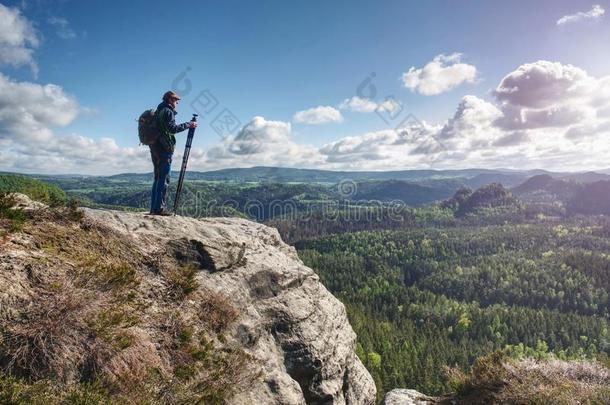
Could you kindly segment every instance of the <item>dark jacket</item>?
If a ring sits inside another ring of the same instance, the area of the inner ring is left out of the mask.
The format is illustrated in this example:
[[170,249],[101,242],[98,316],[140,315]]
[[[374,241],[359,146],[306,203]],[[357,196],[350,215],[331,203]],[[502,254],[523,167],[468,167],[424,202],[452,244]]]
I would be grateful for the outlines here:
[[159,145],[167,152],[173,153],[176,142],[175,134],[183,131],[188,128],[189,123],[187,122],[180,124],[175,124],[175,116],[177,113],[168,103],[163,102],[158,105],[156,114],[157,126],[160,133],[158,141]]

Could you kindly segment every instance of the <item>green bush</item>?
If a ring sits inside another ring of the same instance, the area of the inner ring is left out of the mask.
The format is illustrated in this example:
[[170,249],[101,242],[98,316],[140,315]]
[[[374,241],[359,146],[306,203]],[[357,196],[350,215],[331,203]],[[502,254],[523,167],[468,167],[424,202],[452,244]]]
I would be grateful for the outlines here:
[[12,209],[15,204],[15,200],[9,195],[4,194],[0,193],[0,218],[8,221],[7,227],[2,226],[0,227],[3,231],[14,232],[20,231],[23,227],[28,218],[28,214],[20,209]]

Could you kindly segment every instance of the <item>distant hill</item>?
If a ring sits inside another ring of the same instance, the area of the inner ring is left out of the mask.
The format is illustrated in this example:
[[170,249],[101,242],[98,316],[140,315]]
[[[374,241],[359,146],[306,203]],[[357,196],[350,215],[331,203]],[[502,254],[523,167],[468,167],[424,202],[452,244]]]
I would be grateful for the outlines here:
[[[152,171],[147,173],[124,173],[110,176],[106,176],[105,178],[112,181],[127,181],[148,182],[152,182],[153,176]],[[173,171],[172,175],[178,176],[179,172]]]
[[597,173],[601,173],[610,175],[610,168],[608,168],[606,169],[598,170],[596,171]]
[[[472,188],[477,188],[490,183],[499,183],[506,187],[514,187],[532,176],[547,174],[555,178],[563,178],[580,182],[589,182],[601,180],[610,180],[610,176],[596,172],[579,173],[557,172],[550,172],[538,169],[532,170],[487,169],[474,168],[453,170],[436,170],[430,169],[420,170],[374,171],[342,171],[260,166],[245,168],[230,168],[203,172],[197,171],[187,171],[186,180],[213,181],[254,182],[315,182],[333,184],[342,181],[350,180],[355,182],[377,180],[397,180],[414,182],[446,180],[450,179],[459,181]],[[124,173],[108,176],[58,175],[47,175],[41,174],[27,175],[46,181],[52,181],[65,184],[75,180],[93,182],[104,180],[112,183],[123,182],[151,183],[153,175],[151,171],[147,173]],[[179,172],[174,171],[171,175],[177,179]]]
[[592,183],[598,181],[605,181],[610,180],[610,175],[601,173],[593,172],[587,172],[583,173],[575,173],[560,177],[562,180],[571,181],[581,183]]
[[555,181],[553,177],[547,174],[543,174],[534,176],[528,179],[518,186],[513,188],[512,191],[516,194],[520,194],[532,192],[544,189],[552,182]]
[[576,214],[595,215],[610,215],[610,181],[599,181],[593,183],[585,184],[580,186],[578,191],[568,200],[566,204],[568,212]]
[[565,176],[561,178],[555,178],[548,175],[533,176],[518,186],[511,189],[512,193],[521,200],[527,203],[558,204],[564,207],[568,214],[601,215],[610,215],[610,180],[588,181],[597,178],[607,178],[608,176],[597,173],[590,172],[579,175]]
[[566,177],[562,178],[555,178],[547,174],[544,174],[531,177],[518,186],[511,189],[511,192],[522,201],[530,203],[558,204],[562,206],[582,189],[582,184],[573,180],[566,180]]
[[[515,185],[541,171],[513,171],[501,169],[481,169],[439,170],[411,170],[389,171],[341,171],[276,167],[257,166],[248,168],[231,168],[204,172],[194,171],[187,171],[187,180],[212,181],[258,182],[315,182],[332,184],[349,180],[354,182],[376,180],[398,180],[414,182],[443,180],[451,179],[466,182],[471,181],[469,185],[475,188],[490,182],[498,182],[508,187]],[[147,173],[125,173],[109,176],[88,176],[87,179],[104,179],[115,182],[152,182],[152,172]],[[83,176],[58,176],[32,175],[38,178],[59,178],[63,180],[74,178],[83,179]],[[176,178],[180,172],[174,171],[171,175]]]
[[469,179],[465,182],[468,186],[474,189],[481,187],[488,184],[495,183],[499,183],[506,187],[512,187],[520,184],[528,178],[528,174],[524,172],[518,173],[485,173],[479,174]]
[[[610,181],[610,176],[596,172],[570,173],[551,172],[540,170],[477,169],[449,170],[353,171],[337,171],[258,166],[247,168],[232,168],[206,172],[188,171],[186,177],[187,189],[195,193],[200,202],[235,200],[240,207],[244,207],[248,198],[264,204],[272,199],[295,199],[300,207],[309,207],[317,201],[370,200],[383,202],[399,200],[410,206],[418,206],[450,198],[460,188],[478,189],[492,183],[499,184],[505,189],[510,189],[513,195],[531,207],[537,207],[547,214],[556,213],[566,214],[566,204],[583,189],[581,184],[590,184],[605,179]],[[109,176],[55,175],[22,175],[23,178],[34,178],[56,186],[67,192],[70,197],[77,197],[90,206],[120,206],[140,208],[147,206],[153,177],[152,173],[123,173]],[[337,189],[345,184],[355,186],[355,190],[346,193]],[[571,206],[578,210],[589,210],[574,199]],[[270,218],[267,211],[255,216],[257,220],[266,220]],[[300,189],[291,187],[299,184],[311,186],[318,189]],[[178,173],[174,172],[171,187],[175,187]],[[281,186],[277,187],[265,187],[274,184]],[[460,204],[452,204],[454,210]]]
[[427,179],[454,178],[459,177],[470,178],[483,173],[501,173],[501,171],[482,169],[444,170],[412,170],[390,171],[339,171],[258,166],[249,168],[234,168],[203,172],[190,172],[188,177],[194,180],[216,180],[249,181],[296,182],[311,182],[334,183],[347,180],[357,181],[374,180],[398,180],[409,181]]
[[352,199],[361,200],[394,201],[398,200],[403,201],[406,205],[416,206],[448,198],[455,192],[459,185],[453,184],[448,187],[447,184],[441,182],[438,186],[426,186],[415,183],[397,180],[388,180],[384,181],[373,181],[356,183],[357,191]]
[[462,198],[462,203],[457,207],[456,216],[463,216],[470,213],[473,213],[480,209],[487,208],[516,208],[519,204],[517,199],[499,183],[491,183],[476,190],[469,195],[464,195],[464,190],[459,190],[454,197],[454,199]]

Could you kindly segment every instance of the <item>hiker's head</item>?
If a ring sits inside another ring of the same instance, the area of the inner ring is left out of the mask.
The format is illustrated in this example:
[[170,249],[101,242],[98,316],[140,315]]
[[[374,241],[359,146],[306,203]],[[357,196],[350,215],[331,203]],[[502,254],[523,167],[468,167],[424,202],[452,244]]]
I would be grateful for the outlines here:
[[176,108],[177,105],[180,99],[181,99],[175,92],[171,91],[167,91],[163,96],[163,101],[167,103],[173,107],[171,108]]

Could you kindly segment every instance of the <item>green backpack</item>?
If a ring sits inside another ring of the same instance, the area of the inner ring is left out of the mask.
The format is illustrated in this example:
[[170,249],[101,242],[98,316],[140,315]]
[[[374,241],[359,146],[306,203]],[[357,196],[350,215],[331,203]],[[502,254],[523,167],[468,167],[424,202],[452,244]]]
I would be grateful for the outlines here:
[[138,120],[138,132],[140,143],[144,145],[150,145],[154,144],[157,140],[160,134],[157,126],[156,119],[156,109],[150,109],[143,112],[140,116]]

